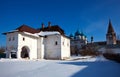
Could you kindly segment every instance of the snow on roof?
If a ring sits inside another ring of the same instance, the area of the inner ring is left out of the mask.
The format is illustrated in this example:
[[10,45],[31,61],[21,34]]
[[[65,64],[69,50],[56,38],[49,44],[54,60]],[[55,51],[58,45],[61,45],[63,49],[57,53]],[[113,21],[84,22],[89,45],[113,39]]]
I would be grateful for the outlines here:
[[3,33],[5,35],[8,33],[18,32],[18,30],[13,30]]
[[24,34],[25,34],[36,37],[42,36],[51,35],[60,34],[60,33],[56,31],[52,32],[47,32],[49,31],[45,32],[41,31],[42,32],[31,34],[33,33],[24,32]]
[[26,32],[23,33],[31,36],[38,37],[39,37],[36,33],[34,34]]
[[47,31],[45,32],[41,31],[40,33],[36,33],[41,36],[51,35],[60,34],[60,33],[56,31],[52,32],[54,31],[49,32],[51,31]]
[[[59,32],[55,31],[46,31],[44,32],[42,31],[38,33],[33,33],[35,34],[31,33],[28,32],[24,31],[23,31],[23,33],[31,36],[37,37],[42,36],[50,35],[61,34]],[[7,32],[7,33],[18,32],[18,30],[14,30]],[[6,33],[2,33],[5,34],[6,34]]]
[[19,30],[10,30],[12,31],[8,31],[11,32],[15,32]]

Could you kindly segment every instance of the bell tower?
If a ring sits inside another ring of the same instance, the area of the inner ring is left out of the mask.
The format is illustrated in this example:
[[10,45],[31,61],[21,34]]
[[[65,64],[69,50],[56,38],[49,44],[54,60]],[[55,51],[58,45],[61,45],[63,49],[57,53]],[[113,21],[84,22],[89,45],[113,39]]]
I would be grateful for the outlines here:
[[116,34],[114,30],[110,19],[109,22],[107,33],[106,36],[107,45],[111,45],[116,44]]

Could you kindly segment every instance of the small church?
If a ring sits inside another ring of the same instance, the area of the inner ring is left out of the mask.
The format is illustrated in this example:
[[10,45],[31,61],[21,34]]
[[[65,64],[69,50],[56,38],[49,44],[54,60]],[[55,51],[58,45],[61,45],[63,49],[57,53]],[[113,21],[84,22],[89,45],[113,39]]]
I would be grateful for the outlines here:
[[74,34],[75,35],[71,34],[70,33],[69,39],[70,37],[70,45],[71,55],[78,55],[79,54],[81,49],[82,49],[83,46],[87,45],[87,37],[84,33],[79,31],[78,29]]
[[48,26],[46,28],[44,24],[41,25],[41,28],[37,29],[31,28],[31,27],[26,25],[22,25],[14,30],[7,32],[6,32],[2,34],[6,35],[6,58],[11,58],[24,59],[28,58],[26,59],[66,59],[70,57],[70,39],[65,35],[64,30],[59,27],[58,25],[54,25],[52,26],[50,22],[48,22]]

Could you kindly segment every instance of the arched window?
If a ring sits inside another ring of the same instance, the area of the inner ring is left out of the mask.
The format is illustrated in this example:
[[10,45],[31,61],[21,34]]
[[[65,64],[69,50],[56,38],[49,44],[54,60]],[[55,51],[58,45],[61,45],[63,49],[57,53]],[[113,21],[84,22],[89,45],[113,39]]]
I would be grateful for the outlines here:
[[55,45],[58,45],[58,43],[59,42],[55,41]]
[[23,36],[23,41],[25,41],[25,38]]

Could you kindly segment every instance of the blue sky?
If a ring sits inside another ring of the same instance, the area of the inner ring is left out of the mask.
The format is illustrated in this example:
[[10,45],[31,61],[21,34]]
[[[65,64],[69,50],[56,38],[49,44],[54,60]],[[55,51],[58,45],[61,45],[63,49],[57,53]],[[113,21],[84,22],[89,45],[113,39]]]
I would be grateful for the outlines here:
[[[120,34],[120,0],[0,0],[0,33],[6,32],[11,30],[15,29],[23,24],[29,25],[30,26],[34,28],[40,28],[42,22],[47,26],[48,21],[50,21],[52,25],[56,25],[56,24],[60,25],[61,28],[64,29],[66,34],[69,35],[70,33],[74,33],[78,29],[83,32],[84,32],[85,36],[86,34],[88,39],[90,42],[90,37],[92,36],[94,37],[94,41],[104,41],[106,40],[105,37],[107,30],[109,18],[111,19],[112,23],[113,26],[117,34]],[[0,37],[0,45],[5,45],[6,38],[5,36],[1,34]]]

